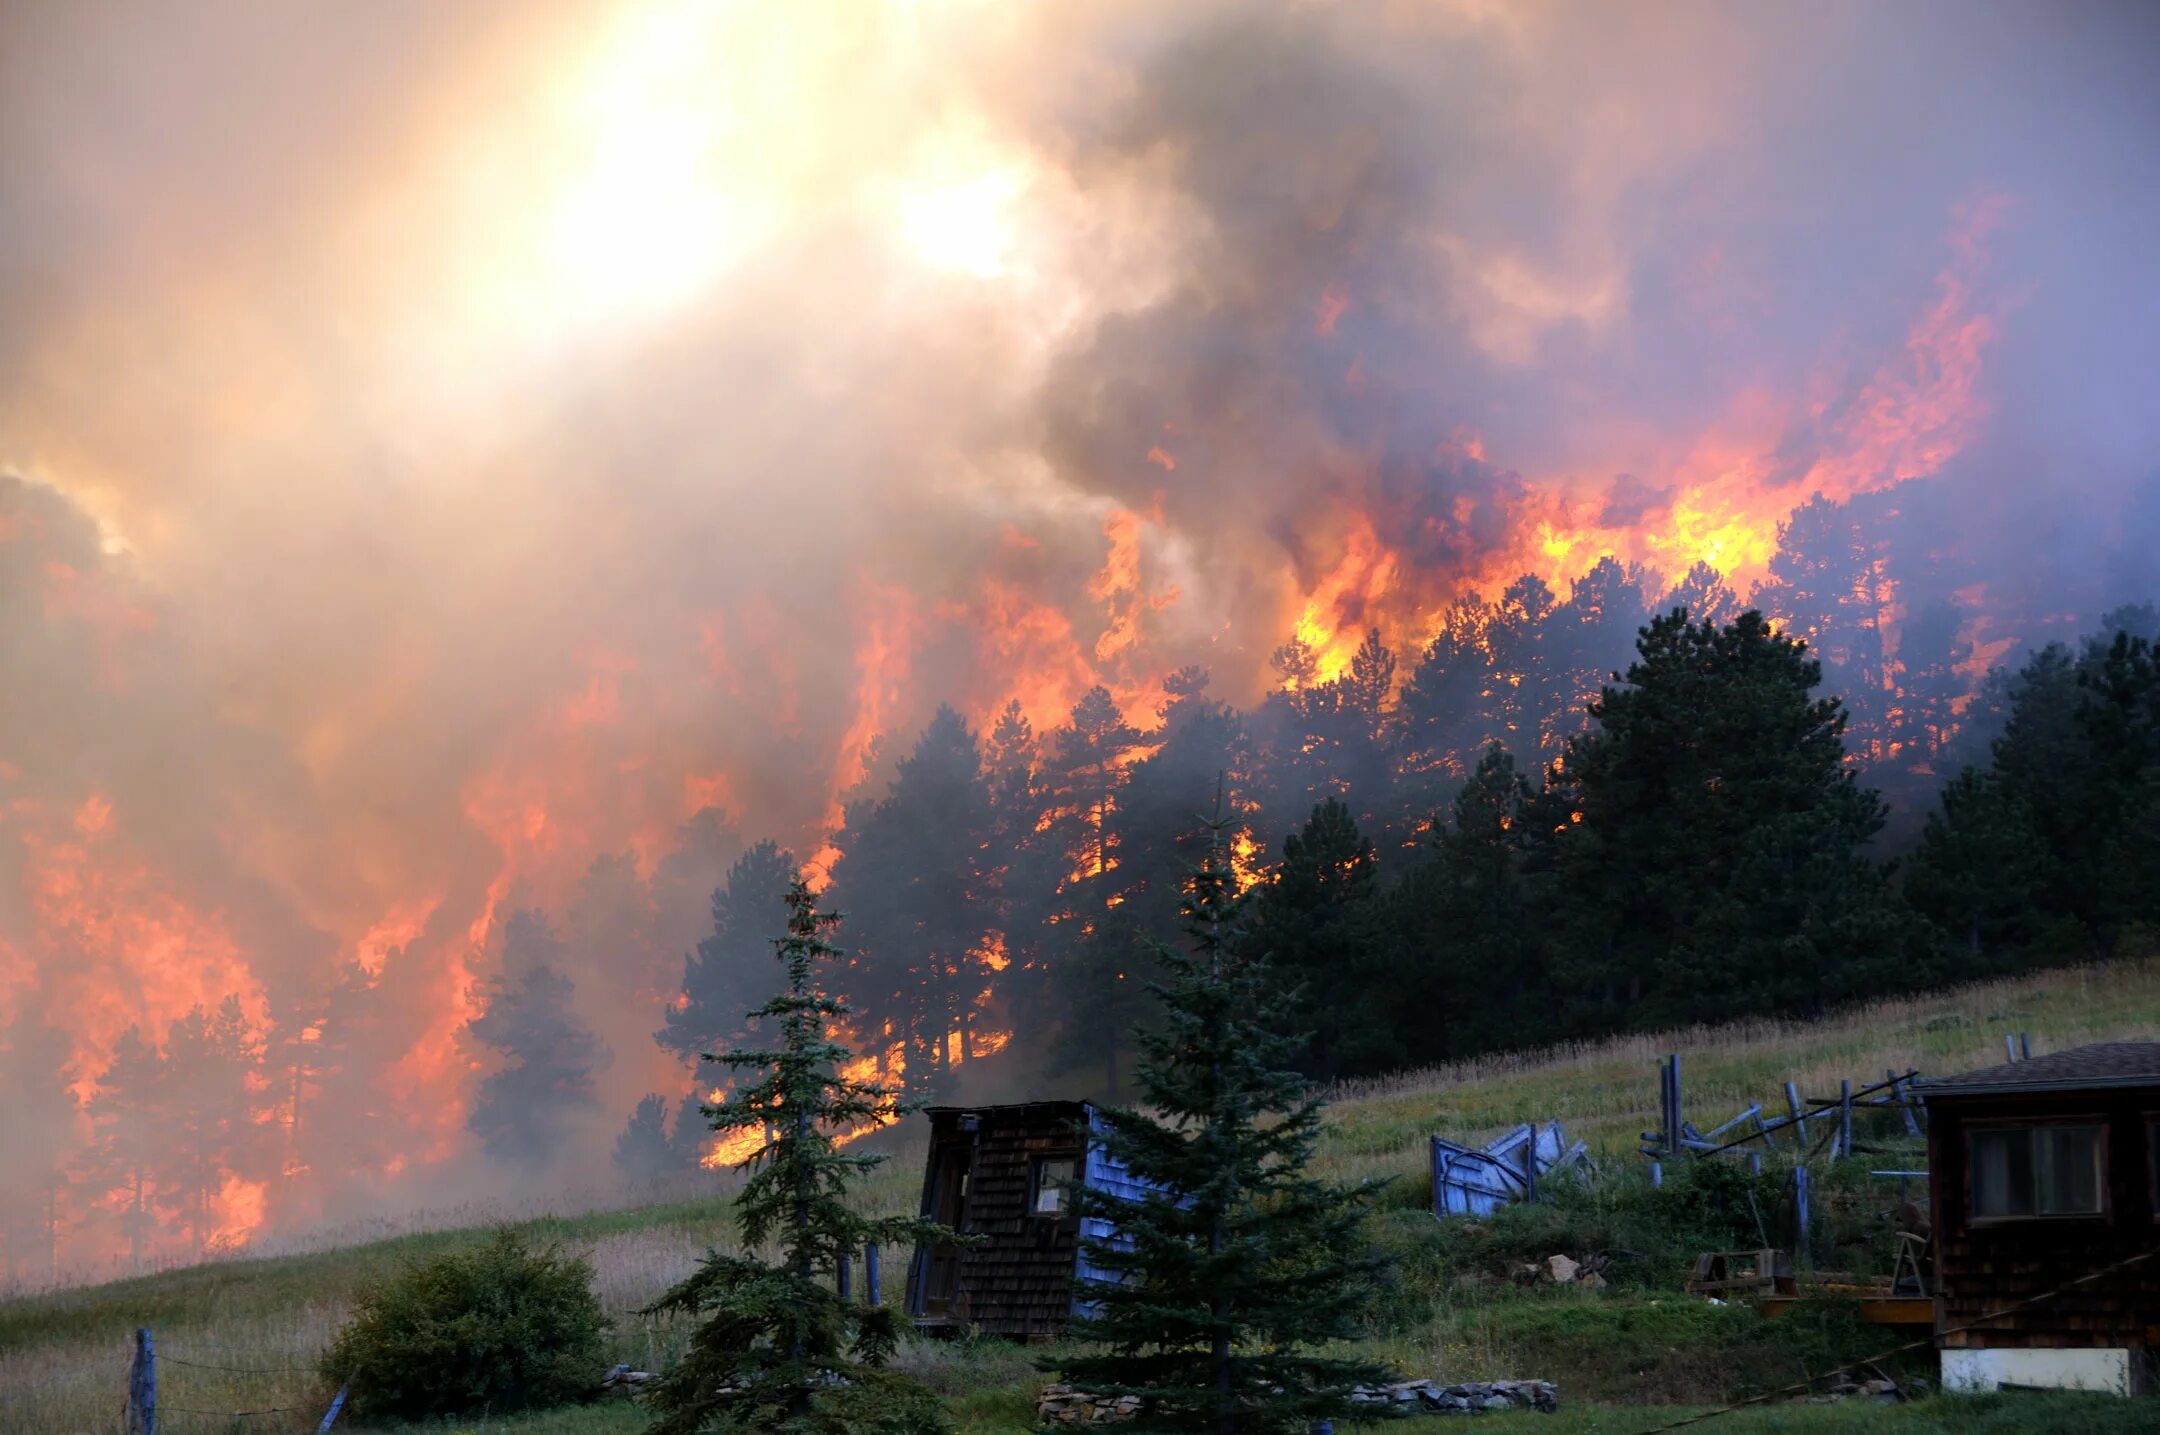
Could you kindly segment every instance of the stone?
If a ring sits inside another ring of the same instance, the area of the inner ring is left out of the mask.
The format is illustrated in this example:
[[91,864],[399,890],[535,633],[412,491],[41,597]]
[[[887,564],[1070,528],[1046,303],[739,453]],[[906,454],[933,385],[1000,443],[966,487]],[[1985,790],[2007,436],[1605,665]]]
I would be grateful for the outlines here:
[[1593,1271],[1580,1276],[1575,1284],[1590,1289],[1604,1289],[1608,1284],[1605,1277],[1597,1272]]
[[1544,1270],[1547,1278],[1556,1283],[1566,1284],[1574,1281],[1581,1268],[1579,1263],[1564,1254],[1556,1254],[1547,1258],[1544,1264]]

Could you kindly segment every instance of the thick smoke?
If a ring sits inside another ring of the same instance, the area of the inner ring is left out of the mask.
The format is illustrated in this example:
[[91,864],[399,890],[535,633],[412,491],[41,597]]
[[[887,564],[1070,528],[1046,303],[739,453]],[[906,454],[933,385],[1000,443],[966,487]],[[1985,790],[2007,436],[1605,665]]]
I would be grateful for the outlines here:
[[1664,7],[1079,5],[716,10],[664,7],[391,6],[276,16],[239,4],[158,19],[66,4],[13,6],[0,26],[0,1015],[21,1050],[51,1021],[74,1042],[67,1079],[86,1095],[124,1036],[235,996],[268,1039],[294,1042],[335,990],[362,1016],[319,1033],[371,1114],[410,1133],[355,1155],[351,1184],[406,1199],[413,1175],[476,1160],[463,1114],[489,1060],[463,1034],[517,910],[548,910],[580,1019],[610,1051],[596,1107],[612,1120],[681,1067],[649,1038],[727,865],[761,836],[816,853],[846,794],[877,782],[942,700],[980,724],[1011,697],[1044,729],[1098,679],[1144,715],[1163,672],[1206,662],[1224,699],[1251,701],[1293,624],[1343,658],[1368,624],[1414,649],[1459,592],[1537,570],[1561,592],[1608,550],[1676,581],[1695,557],[1760,579],[1777,518],[1818,488],[1855,500],[1905,555],[1900,610],[1950,608],[1988,652],[2081,628],[2109,604],[2150,595],[2160,452],[2160,288],[2147,254],[2160,182],[2160,18],[2147,6]]

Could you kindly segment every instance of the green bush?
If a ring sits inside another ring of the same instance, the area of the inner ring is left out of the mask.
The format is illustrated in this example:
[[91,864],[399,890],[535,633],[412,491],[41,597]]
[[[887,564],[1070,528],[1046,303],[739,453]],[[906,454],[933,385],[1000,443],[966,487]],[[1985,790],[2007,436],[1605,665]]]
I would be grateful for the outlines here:
[[340,1331],[325,1358],[325,1374],[349,1383],[351,1408],[357,1417],[418,1419],[443,1414],[504,1413],[559,1404],[595,1386],[604,1372],[603,1331],[607,1322],[591,1289],[592,1266],[551,1244],[534,1248],[518,1233],[503,1230],[488,1245],[409,1264],[394,1277],[362,1290],[352,1320]]

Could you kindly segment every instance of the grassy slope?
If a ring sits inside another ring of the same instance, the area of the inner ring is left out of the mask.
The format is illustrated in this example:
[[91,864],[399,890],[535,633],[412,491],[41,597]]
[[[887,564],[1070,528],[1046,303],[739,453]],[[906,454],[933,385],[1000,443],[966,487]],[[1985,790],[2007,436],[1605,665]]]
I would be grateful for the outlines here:
[[[2037,1050],[2160,1031],[2160,963],[2148,960],[1890,1002],[1811,1025],[1762,1023],[1617,1041],[1414,1074],[1342,1092],[1320,1160],[1331,1176],[1395,1176],[1375,1233],[1404,1259],[1395,1319],[1375,1347],[1409,1369],[1461,1379],[1515,1375],[1559,1380],[1569,1408],[1536,1429],[1638,1431],[1657,1424],[1658,1406],[1700,1404],[1802,1374],[1810,1349],[1831,1350],[1839,1333],[1769,1333],[1751,1313],[1684,1301],[1666,1280],[1669,1260],[1606,1293],[1513,1290],[1472,1269],[1509,1240],[1565,1239],[1543,1211],[1466,1236],[1425,1217],[1424,1138],[1434,1130],[1478,1140],[1521,1119],[1557,1117],[1607,1159],[1611,1189],[1624,1193],[1642,1163],[1626,1154],[1655,1108],[1655,1060],[1668,1049],[1685,1053],[1689,1109],[1705,1125],[1796,1078],[1804,1091],[1834,1090],[1838,1077],[1872,1078],[1891,1066],[1946,1072],[1999,1061],[2004,1032],[2030,1031]],[[478,1237],[473,1229],[412,1235],[313,1254],[227,1262],[0,1303],[0,1428],[27,1435],[113,1427],[133,1327],[151,1325],[167,1358],[161,1381],[167,1411],[292,1409],[235,1423],[173,1413],[163,1424],[172,1433],[311,1428],[329,1393],[309,1367],[365,1281],[403,1260]],[[719,1202],[694,1202],[524,1224],[591,1252],[620,1359],[647,1366],[666,1357],[671,1334],[634,1311],[728,1232]],[[1882,1411],[1786,1404],[1723,1420],[1718,1429],[1960,1431],[2132,1428],[2124,1406],[2036,1396],[1983,1402],[1932,1402]],[[1028,1429],[1035,1383],[1029,1352],[991,1344],[911,1348],[907,1362],[952,1398],[963,1429],[984,1434]],[[640,1428],[634,1409],[600,1407],[469,1428],[529,1435],[594,1435]],[[894,1161],[866,1195],[881,1208],[906,1206],[918,1182],[919,1148],[902,1133]],[[1572,1217],[1599,1222],[1599,1196]],[[204,1367],[283,1367],[261,1375]]]

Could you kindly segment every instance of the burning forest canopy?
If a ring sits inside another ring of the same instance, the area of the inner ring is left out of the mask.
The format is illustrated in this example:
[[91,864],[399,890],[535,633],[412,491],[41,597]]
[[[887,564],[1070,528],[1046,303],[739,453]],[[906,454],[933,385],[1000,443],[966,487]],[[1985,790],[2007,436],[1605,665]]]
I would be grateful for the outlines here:
[[[648,1166],[675,1158],[697,1050],[762,993],[775,875],[799,857],[850,909],[867,1049],[917,1082],[1040,1088],[1044,1054],[1089,1049],[1127,1016],[1119,945],[1224,772],[1247,877],[1264,878],[1317,800],[1343,797],[1385,876],[1415,863],[1490,739],[1535,777],[1654,611],[1732,618],[1751,602],[1810,644],[1851,713],[1850,762],[1894,804],[1887,842],[1909,844],[1943,779],[1986,748],[1987,672],[2154,595],[2160,516],[2160,289],[2148,253],[2160,173],[2160,24],[2140,5],[1834,8],[1154,4],[734,6],[374,5],[336,13],[222,5],[158,19],[96,6],[11,6],[0,36],[0,982],[9,1267],[19,1277],[240,1246],[268,1232],[541,1180],[621,1146]],[[924,953],[896,980],[878,945]]]

